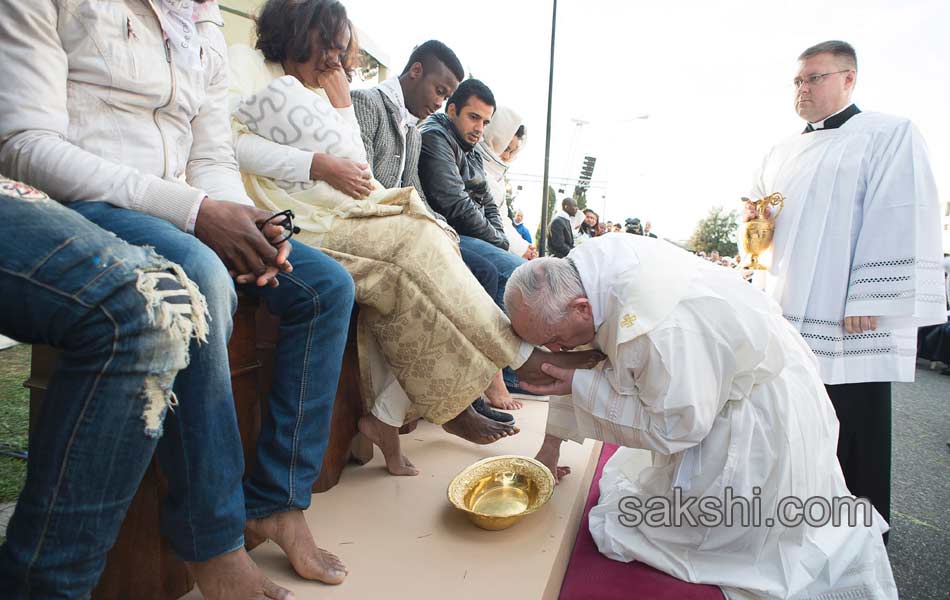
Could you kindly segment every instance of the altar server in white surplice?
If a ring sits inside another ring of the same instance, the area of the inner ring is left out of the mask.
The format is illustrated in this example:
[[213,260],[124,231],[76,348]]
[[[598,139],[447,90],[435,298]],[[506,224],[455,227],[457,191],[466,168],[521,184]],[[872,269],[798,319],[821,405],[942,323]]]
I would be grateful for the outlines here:
[[[772,521],[788,502],[834,503],[834,498],[851,498],[835,456],[838,423],[820,377],[817,360],[773,300],[743,281],[736,272],[710,264],[662,240],[625,234],[610,234],[589,240],[564,259],[540,258],[519,267],[509,280],[504,300],[515,330],[525,341],[557,351],[590,344],[607,355],[607,362],[592,370],[565,370],[545,365],[542,369],[558,381],[550,386],[524,386],[532,392],[552,394],[545,440],[537,457],[560,479],[569,469],[556,466],[562,440],[598,439],[624,446],[607,463],[600,484],[600,501],[590,514],[589,526],[600,551],[612,560],[644,562],[685,581],[719,585],[728,598],[813,598],[834,592],[855,600],[898,597],[881,535],[888,525],[866,500],[854,507],[855,523],[839,526]],[[684,499],[680,523],[637,522],[651,502],[674,502],[678,494]],[[731,506],[730,496],[759,503],[759,521],[747,507],[748,523],[741,525],[742,508],[736,508],[733,526],[716,522],[716,506]],[[652,466],[639,470],[635,447],[652,451]]]
[[840,422],[838,455],[849,489],[858,496],[868,497],[885,518],[890,521],[891,383],[914,381],[917,327],[945,322],[945,294],[942,284],[940,215],[937,191],[922,136],[908,119],[877,113],[861,112],[851,101],[858,71],[854,49],[846,42],[830,41],[811,47],[801,54],[794,82],[796,112],[808,123],[804,131],[776,145],[768,154],[755,178],[752,194],[757,198],[778,192],[786,196],[785,207],[777,219],[766,289],[818,358],[821,374]]

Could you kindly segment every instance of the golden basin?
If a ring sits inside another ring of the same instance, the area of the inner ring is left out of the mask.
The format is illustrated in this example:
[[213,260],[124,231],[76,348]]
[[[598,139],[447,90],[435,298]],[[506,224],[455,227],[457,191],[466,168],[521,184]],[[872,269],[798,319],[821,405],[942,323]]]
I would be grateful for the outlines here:
[[543,506],[552,496],[555,484],[554,477],[542,463],[532,458],[521,456],[507,455],[482,459],[462,471],[451,481],[447,492],[449,501],[458,509],[464,512],[475,525],[488,530],[506,529]]

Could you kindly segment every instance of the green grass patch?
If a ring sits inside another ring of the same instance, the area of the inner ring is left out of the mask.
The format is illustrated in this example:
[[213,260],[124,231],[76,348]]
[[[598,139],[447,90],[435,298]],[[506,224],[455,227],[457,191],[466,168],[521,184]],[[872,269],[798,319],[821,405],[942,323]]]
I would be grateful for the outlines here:
[[[0,447],[5,449],[26,450],[28,443],[29,406],[29,391],[22,385],[29,375],[31,352],[31,345],[23,344],[0,351]],[[14,501],[17,497],[24,484],[26,475],[26,461],[0,454],[0,503]]]

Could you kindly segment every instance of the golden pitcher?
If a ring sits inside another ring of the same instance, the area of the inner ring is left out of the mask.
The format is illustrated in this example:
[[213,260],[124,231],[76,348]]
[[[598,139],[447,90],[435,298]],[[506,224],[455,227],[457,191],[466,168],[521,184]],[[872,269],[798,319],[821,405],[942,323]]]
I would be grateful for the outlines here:
[[[768,269],[759,262],[759,255],[765,252],[771,245],[774,233],[775,221],[784,206],[784,197],[779,193],[774,193],[761,199],[754,201],[744,197],[742,201],[751,204],[755,213],[755,217],[745,223],[745,228],[740,240],[744,253],[749,256],[741,268],[757,270],[763,270]],[[770,212],[770,207],[778,207]]]

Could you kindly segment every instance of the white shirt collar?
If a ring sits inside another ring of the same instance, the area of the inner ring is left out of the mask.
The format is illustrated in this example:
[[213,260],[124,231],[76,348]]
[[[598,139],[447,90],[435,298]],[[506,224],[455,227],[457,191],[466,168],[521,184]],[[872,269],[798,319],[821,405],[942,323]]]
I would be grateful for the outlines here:
[[406,105],[402,88],[400,83],[398,77],[394,76],[386,80],[379,84],[380,89],[393,103],[399,109],[400,122],[403,127],[415,127],[419,119],[410,113]]
[[824,128],[824,123],[829,119],[844,111],[851,106],[850,102],[842,108],[831,115],[827,116],[826,118],[821,121],[813,123],[809,123],[812,127],[812,128],[816,130]]

